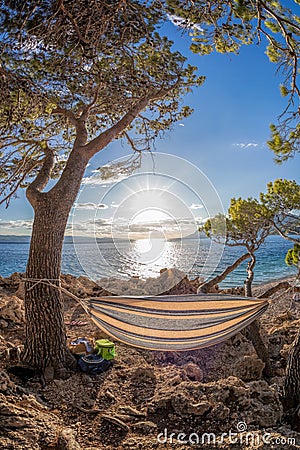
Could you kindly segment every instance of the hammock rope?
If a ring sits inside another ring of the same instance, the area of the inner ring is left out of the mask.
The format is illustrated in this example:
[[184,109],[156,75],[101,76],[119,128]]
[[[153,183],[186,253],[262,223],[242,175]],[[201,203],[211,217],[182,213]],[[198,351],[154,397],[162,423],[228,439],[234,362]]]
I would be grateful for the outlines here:
[[38,284],[46,284],[61,291],[78,302],[95,324],[99,328],[111,337],[129,345],[149,350],[168,351],[182,351],[199,349],[223,342],[243,329],[264,313],[268,306],[268,300],[220,294],[163,295],[154,297],[148,296],[139,297],[131,296],[108,296],[86,299],[81,299],[60,285],[52,284],[54,280],[40,279],[23,279],[23,281]]

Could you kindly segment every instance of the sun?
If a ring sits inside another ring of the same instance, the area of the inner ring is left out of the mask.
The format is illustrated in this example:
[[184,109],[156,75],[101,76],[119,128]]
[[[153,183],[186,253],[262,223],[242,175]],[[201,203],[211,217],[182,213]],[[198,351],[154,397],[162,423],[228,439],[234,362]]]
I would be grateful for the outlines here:
[[152,208],[148,209],[147,209],[137,212],[134,216],[131,221],[131,224],[143,224],[156,223],[158,224],[167,221],[174,220],[170,215],[158,209]]

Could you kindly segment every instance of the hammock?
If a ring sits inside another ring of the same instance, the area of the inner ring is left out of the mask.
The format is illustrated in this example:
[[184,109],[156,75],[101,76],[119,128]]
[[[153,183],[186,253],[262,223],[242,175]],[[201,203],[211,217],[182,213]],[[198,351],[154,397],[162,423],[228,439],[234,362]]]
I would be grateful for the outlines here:
[[200,295],[172,295],[153,297],[129,297],[114,296],[95,298],[84,301],[86,310],[96,325],[106,333],[116,339],[126,344],[145,349],[167,351],[181,351],[198,349],[214,345],[224,341],[246,327],[263,313],[269,307],[266,299],[257,299],[246,297],[217,294],[202,294]]

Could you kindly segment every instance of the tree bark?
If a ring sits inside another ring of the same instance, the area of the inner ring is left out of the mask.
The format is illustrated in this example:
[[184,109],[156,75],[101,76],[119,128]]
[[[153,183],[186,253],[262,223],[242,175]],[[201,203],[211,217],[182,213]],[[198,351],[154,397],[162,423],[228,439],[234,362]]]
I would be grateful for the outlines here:
[[244,261],[250,257],[249,253],[246,253],[238,258],[235,262],[226,268],[222,273],[205,283],[201,285],[198,289],[198,293],[209,293],[210,289],[217,284],[221,282],[234,270]]
[[[257,319],[246,328],[245,333],[247,339],[251,341],[258,357],[264,362],[265,366],[263,372],[266,377],[271,377],[273,373],[271,365],[269,352],[267,347],[261,335],[260,330],[260,324]],[[252,297],[252,284],[254,277],[254,269],[256,262],[256,258],[254,254],[250,252],[251,260],[248,264],[247,271],[247,278],[245,281],[245,297]]]
[[[26,333],[23,359],[30,365],[38,369],[49,379],[60,375],[66,366],[66,336],[65,332],[62,297],[59,290],[48,285],[31,281],[25,281],[25,303]],[[66,210],[63,218],[63,212],[55,210],[50,206],[49,202],[43,202],[35,211],[35,215],[29,257],[26,272],[26,279],[39,280],[46,279],[59,286],[61,259],[65,224],[69,214]]]
[[290,350],[286,371],[285,384],[284,382],[283,405],[287,422],[291,425],[294,430],[300,431],[300,420],[299,416],[300,402],[300,330],[299,330]]
[[[286,420],[291,426],[295,431],[300,431],[300,418],[299,414],[300,410],[300,329],[299,329],[290,351],[287,364],[283,396],[283,406],[285,414]],[[300,270],[299,270],[295,280],[295,284],[300,278]]]
[[251,341],[258,357],[264,362],[265,366],[263,370],[263,374],[268,378],[273,377],[273,372],[270,360],[270,357],[268,349],[261,335],[260,330],[260,324],[257,319],[246,328],[245,333],[247,339]]
[[256,258],[254,254],[255,253],[250,253],[251,260],[250,261],[248,264],[247,269],[247,277],[245,281],[245,296],[250,297],[252,297],[252,285],[254,277],[254,269],[256,262]]
[[46,381],[63,376],[71,359],[67,347],[64,320],[64,311],[61,293],[58,289],[39,281],[45,279],[59,287],[61,262],[64,234],[70,211],[78,193],[87,162],[82,158],[71,155],[68,163],[65,169],[64,178],[69,178],[68,186],[63,193],[60,180],[53,189],[47,193],[35,192],[31,186],[28,198],[33,206],[35,211],[29,255],[26,272],[25,297],[26,334],[22,359],[29,365],[38,369]]

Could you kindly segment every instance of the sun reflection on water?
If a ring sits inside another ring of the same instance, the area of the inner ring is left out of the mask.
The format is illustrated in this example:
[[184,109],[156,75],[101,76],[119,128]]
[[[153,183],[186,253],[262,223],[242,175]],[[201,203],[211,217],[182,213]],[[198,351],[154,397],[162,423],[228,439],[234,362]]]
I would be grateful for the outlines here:
[[166,268],[177,267],[180,259],[181,249],[181,243],[172,242],[165,239],[159,239],[155,238],[153,239],[149,238],[147,239],[140,239],[133,241],[128,254],[128,259],[131,263],[130,268],[127,267],[127,274],[129,268],[130,274],[135,275],[137,272],[142,278],[155,277],[159,273],[160,269]]

